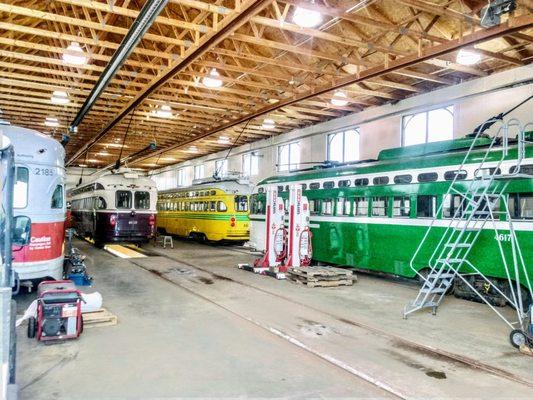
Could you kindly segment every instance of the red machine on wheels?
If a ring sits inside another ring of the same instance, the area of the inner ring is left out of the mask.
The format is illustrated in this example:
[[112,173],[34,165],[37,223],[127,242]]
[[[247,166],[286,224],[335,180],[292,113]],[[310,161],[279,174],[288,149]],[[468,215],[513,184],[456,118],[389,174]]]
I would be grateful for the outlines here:
[[72,281],[68,280],[60,281],[43,281],[38,285],[37,296],[37,318],[31,317],[28,322],[28,337],[32,338],[36,336],[39,341],[61,340],[78,338],[83,330],[83,322],[81,310],[81,303],[82,299],[81,294]]

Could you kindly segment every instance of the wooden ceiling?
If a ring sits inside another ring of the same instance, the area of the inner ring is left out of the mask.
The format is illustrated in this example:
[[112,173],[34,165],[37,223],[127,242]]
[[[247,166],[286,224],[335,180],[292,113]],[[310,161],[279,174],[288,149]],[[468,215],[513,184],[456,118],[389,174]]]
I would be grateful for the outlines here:
[[[109,166],[117,159],[129,125],[122,154],[131,166],[153,169],[221,150],[231,145],[218,139],[222,136],[239,145],[351,113],[506,69],[531,63],[533,59],[533,0],[517,0],[518,8],[497,27],[485,29],[480,26],[479,12],[487,0],[315,0],[313,5],[309,0],[169,0],[167,5],[85,118],[66,147],[68,165]],[[68,127],[144,4],[143,0],[0,0],[0,119],[52,134],[59,139]],[[303,28],[293,23],[292,18],[298,4],[321,12],[324,21],[315,28]],[[65,64],[61,57],[72,41],[78,41],[88,56],[88,63],[82,67]],[[458,49],[466,46],[473,47],[483,56],[481,62],[472,66],[459,65],[455,60]],[[205,87],[201,81],[213,67],[220,73],[224,85],[216,90]],[[50,98],[54,90],[68,91],[71,102],[67,105],[51,105]],[[351,102],[345,106],[333,106],[330,101],[336,88],[342,88]],[[155,118],[152,112],[162,105],[170,105],[175,116],[171,119]],[[57,117],[60,123],[58,129],[44,126],[45,117]],[[276,122],[275,129],[264,129],[260,126],[266,117]],[[152,142],[157,142],[157,149],[140,152]]]

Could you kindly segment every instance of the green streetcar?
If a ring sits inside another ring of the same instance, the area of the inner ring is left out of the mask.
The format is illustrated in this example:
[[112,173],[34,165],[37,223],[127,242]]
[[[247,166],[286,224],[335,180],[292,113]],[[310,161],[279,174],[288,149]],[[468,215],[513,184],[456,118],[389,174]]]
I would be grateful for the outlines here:
[[[301,184],[309,201],[314,261],[335,264],[411,278],[417,277],[416,269],[423,274],[427,266],[422,260],[428,260],[461,203],[460,194],[446,194],[455,177],[454,187],[466,192],[473,178],[479,174],[478,167],[492,141],[487,136],[476,139],[467,138],[382,150],[376,160],[364,161],[346,165],[325,165],[297,171],[283,176],[276,176],[265,179],[256,186],[251,201],[251,242],[259,250],[264,250],[265,186],[277,185],[280,197],[287,201],[289,184]],[[524,158],[521,164],[518,177],[505,177],[516,170],[518,149],[516,144],[510,143],[508,154],[504,156],[502,148],[494,147],[482,167],[499,168],[500,178],[493,181],[505,196],[525,262],[529,281],[533,281],[533,145],[526,145]],[[508,284],[498,243],[502,244],[506,257],[511,257],[509,230],[504,215],[500,214],[496,232],[490,223],[484,227],[467,258],[484,274],[506,290]],[[487,288],[483,288],[484,281],[471,274],[472,284],[486,291],[492,303],[503,305],[501,296]],[[421,260],[411,268],[410,261],[433,221],[433,227],[417,260]],[[456,293],[461,297],[472,297],[461,282],[456,282]],[[525,132],[527,141],[533,140],[533,132]],[[472,150],[465,161],[467,153],[472,144]]]

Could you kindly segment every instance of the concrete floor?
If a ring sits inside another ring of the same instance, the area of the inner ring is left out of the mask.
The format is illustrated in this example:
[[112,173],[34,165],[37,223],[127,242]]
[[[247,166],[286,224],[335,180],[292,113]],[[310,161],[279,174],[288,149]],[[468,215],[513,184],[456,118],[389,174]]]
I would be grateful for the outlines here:
[[[121,259],[81,242],[76,245],[87,255],[88,268],[95,280],[95,288],[104,296],[104,306],[119,317],[118,326],[87,328],[79,340],[47,346],[25,337],[25,325],[19,331],[18,379],[22,399],[128,399],[203,397],[252,397],[459,398],[530,398],[533,391],[533,375],[530,358],[516,352],[507,342],[507,329],[486,306],[449,297],[436,317],[422,312],[405,321],[401,317],[402,306],[416,295],[416,287],[362,275],[353,287],[335,288],[307,288],[238,270],[234,265],[254,259],[250,254],[230,248],[175,241],[175,249],[145,248],[152,254],[147,258]],[[402,339],[474,359],[483,365],[483,370],[407,344]],[[35,297],[32,293],[19,296],[19,313]]]

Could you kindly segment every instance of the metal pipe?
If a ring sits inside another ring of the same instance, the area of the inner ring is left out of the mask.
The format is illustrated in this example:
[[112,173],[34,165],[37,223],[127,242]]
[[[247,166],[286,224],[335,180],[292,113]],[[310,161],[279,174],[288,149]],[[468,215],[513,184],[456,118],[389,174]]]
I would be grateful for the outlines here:
[[227,24],[211,35],[208,40],[201,44],[188,55],[181,59],[176,63],[153,83],[147,87],[132,101],[121,111],[116,115],[112,121],[84,145],[67,161],[66,166],[70,166],[75,160],[87,151],[101,138],[123,119],[127,115],[131,112],[151,94],[172,78],[179,72],[192,63],[201,56],[210,50],[238,28],[248,21],[249,17],[260,11],[267,6],[274,0],[248,0],[249,5],[244,6],[242,1],[240,12],[235,14],[232,20]]
[[94,87],[75,117],[69,128],[70,133],[76,132],[79,125],[120,68],[165,6],[169,0],[148,0],[143,7],[126,35],[112,57],[112,58],[102,73]]

